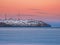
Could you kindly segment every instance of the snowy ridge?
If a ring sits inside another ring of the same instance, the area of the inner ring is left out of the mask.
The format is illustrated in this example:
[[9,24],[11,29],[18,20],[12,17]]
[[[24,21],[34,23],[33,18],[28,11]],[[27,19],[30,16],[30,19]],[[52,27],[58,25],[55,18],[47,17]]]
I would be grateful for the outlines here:
[[41,21],[35,20],[1,20],[0,22],[4,23],[8,25],[17,26],[39,26],[44,27],[42,26],[46,27],[44,26],[49,27],[50,27],[50,25],[45,23]]

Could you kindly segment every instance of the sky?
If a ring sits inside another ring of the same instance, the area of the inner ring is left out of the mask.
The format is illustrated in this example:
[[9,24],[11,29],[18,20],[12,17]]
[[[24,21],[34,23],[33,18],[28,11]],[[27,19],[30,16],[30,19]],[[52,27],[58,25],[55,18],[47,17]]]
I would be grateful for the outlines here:
[[60,27],[60,0],[0,0],[0,18],[3,19],[4,19],[4,15],[6,14],[8,19],[11,18],[18,18],[16,17],[23,19],[30,19],[41,20],[49,24],[50,24],[55,27]]

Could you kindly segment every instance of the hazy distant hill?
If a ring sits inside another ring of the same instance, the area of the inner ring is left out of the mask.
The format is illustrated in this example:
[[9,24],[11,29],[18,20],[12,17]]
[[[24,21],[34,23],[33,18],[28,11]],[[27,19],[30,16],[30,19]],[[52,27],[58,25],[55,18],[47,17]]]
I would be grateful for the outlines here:
[[28,26],[26,27],[30,26],[34,26],[45,27],[50,27],[52,26],[42,21],[34,20],[3,20],[5,21],[0,21],[0,28],[2,26],[6,26],[4,27],[9,26],[14,26],[12,27],[17,26]]

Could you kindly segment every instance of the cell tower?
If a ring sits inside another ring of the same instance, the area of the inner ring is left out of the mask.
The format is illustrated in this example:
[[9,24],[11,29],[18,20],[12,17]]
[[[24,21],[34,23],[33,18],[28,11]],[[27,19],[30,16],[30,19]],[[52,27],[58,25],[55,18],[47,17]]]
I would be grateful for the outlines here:
[[17,18],[19,21],[20,19],[20,11],[18,11]]
[[7,14],[5,14],[5,20],[7,20]]

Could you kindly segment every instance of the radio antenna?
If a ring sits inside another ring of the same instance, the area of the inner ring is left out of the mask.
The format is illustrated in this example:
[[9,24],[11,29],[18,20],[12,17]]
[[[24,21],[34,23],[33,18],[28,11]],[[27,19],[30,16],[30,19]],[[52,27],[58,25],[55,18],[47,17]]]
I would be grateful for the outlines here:
[[7,20],[7,15],[5,13],[5,20]]

